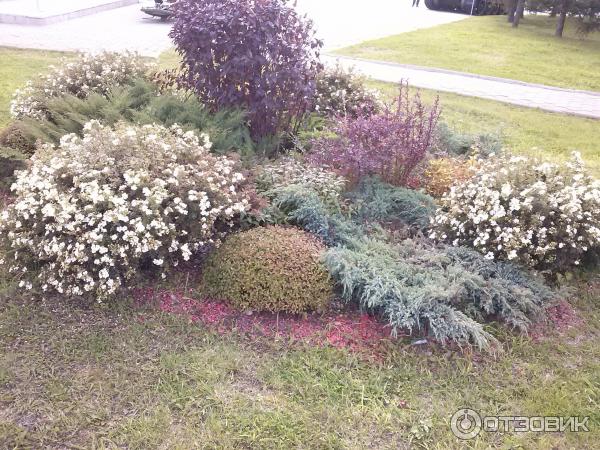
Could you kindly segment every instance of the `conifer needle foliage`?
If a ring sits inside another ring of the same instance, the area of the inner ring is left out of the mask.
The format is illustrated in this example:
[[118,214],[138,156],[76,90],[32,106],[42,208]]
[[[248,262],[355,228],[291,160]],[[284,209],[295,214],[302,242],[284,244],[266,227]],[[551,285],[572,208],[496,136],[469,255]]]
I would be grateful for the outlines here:
[[[484,350],[495,344],[497,339],[484,327],[486,322],[499,321],[519,330],[525,331],[533,319],[555,295],[542,281],[512,263],[486,260],[481,254],[467,248],[436,245],[423,239],[408,239],[397,242],[384,230],[366,222],[367,211],[355,206],[354,213],[344,214],[342,206],[336,211],[320,199],[317,193],[306,186],[292,185],[270,191],[273,207],[279,211],[275,216],[300,227],[319,237],[329,248],[323,259],[343,298],[368,311],[381,315],[388,323],[393,334],[403,330],[425,334],[443,343],[473,344]],[[431,211],[420,218],[413,215],[416,210],[405,190],[372,180],[357,191],[350,194],[350,198],[369,198],[376,191],[377,202],[367,207],[374,211],[371,215],[373,220],[387,217],[385,211],[393,211],[395,215],[415,224],[424,223]]]
[[225,109],[212,113],[200,101],[193,97],[186,98],[176,93],[158,93],[156,85],[144,80],[137,80],[130,86],[114,86],[107,94],[92,93],[83,99],[73,94],[47,99],[48,113],[44,119],[35,119],[25,118],[20,121],[15,122],[29,140],[47,142],[58,144],[62,136],[72,133],[81,135],[85,123],[93,119],[108,125],[123,121],[139,124],[148,124],[157,123],[168,127],[177,124],[185,129],[209,134],[213,143],[212,152],[222,154],[234,151],[244,154],[252,154],[254,146],[247,126],[244,112],[236,109]]

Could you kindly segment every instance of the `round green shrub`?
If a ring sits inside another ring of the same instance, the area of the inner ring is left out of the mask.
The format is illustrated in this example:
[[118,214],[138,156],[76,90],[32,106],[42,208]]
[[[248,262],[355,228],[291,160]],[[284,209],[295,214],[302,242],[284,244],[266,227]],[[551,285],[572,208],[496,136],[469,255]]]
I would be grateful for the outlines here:
[[320,261],[320,257],[325,248],[316,238],[301,230],[288,227],[270,226],[256,228],[230,236],[207,260],[203,275],[202,288],[205,294],[212,297],[229,301],[241,309],[265,310],[274,312],[281,311],[296,313],[311,310],[323,310],[328,304],[333,294],[331,281],[327,271]]

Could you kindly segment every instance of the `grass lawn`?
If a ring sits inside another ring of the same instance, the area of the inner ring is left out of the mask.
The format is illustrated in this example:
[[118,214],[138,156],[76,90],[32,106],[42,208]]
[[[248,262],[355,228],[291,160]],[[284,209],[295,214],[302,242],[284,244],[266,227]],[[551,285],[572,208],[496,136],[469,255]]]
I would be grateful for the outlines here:
[[[515,152],[538,156],[558,161],[565,160],[575,150],[581,152],[590,169],[600,177],[600,120],[589,119],[516,106],[490,100],[458,95],[450,93],[418,89],[424,101],[431,102],[439,95],[442,112],[442,119],[454,128],[467,133],[489,132],[498,133],[509,148]],[[396,86],[388,83],[370,82],[371,87],[377,88],[384,92],[386,98],[391,98],[396,92]]]
[[442,68],[563,87],[600,91],[600,33],[590,34],[584,41],[575,34],[575,25],[573,21],[568,21],[563,39],[553,37],[555,18],[528,15],[517,29],[513,29],[506,21],[506,16],[495,16],[473,17],[457,22],[370,41],[340,50],[339,54],[354,57]]
[[[306,346],[261,338],[250,340],[234,334],[221,336],[174,316],[124,307],[85,307],[58,299],[28,302],[12,299],[5,291],[0,300],[0,448],[190,449],[195,448],[347,448],[408,449],[490,448],[567,449],[597,448],[600,422],[600,285],[583,287],[575,301],[583,322],[565,331],[535,340],[522,336],[504,335],[505,352],[495,356],[464,354],[427,347],[417,348],[405,342],[388,351],[381,362],[373,362],[342,350]],[[590,416],[590,433],[482,433],[476,440],[460,442],[451,433],[448,422],[453,412],[466,405],[486,415],[543,415]]]
[[33,77],[40,72],[46,71],[49,65],[57,63],[64,54],[59,52],[32,50],[25,50],[0,47],[0,128],[6,125],[10,121],[9,107],[13,92],[18,88],[22,87],[25,81]]

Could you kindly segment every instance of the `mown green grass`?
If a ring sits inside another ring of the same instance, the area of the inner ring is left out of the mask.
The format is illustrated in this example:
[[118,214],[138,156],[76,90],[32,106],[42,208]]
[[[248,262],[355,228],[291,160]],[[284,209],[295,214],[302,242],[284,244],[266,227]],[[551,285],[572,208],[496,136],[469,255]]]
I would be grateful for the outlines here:
[[[560,335],[549,335],[539,342],[502,332],[505,351],[496,355],[479,355],[399,343],[380,363],[344,351],[295,345],[260,338],[251,340],[233,335],[221,336],[179,318],[150,311],[137,311],[124,307],[88,307],[58,299],[44,302],[0,299],[0,448],[95,448],[99,449],[282,448],[423,448],[436,449],[461,448],[594,448],[599,437],[600,413],[600,312],[598,305],[600,288],[592,292],[581,288],[582,297],[576,302],[585,323]],[[484,434],[474,441],[460,442],[451,433],[448,420],[457,409],[466,405],[488,415],[589,415],[592,432],[549,434],[532,433]]]
[[[590,170],[597,176],[600,175],[600,120],[584,118],[511,105],[499,102],[443,92],[419,89],[420,94],[426,102],[431,103],[439,95],[442,112],[441,119],[456,129],[466,133],[496,133],[500,135],[507,148],[515,152],[536,156],[556,161],[563,161],[569,158],[573,151],[580,151]],[[390,101],[398,89],[393,83],[369,82],[372,87],[380,89]]]
[[527,15],[516,30],[506,22],[506,16],[495,16],[473,17],[461,21],[366,42],[336,51],[341,55],[400,63],[442,68],[484,75],[501,77],[562,87],[600,91],[600,33],[590,34],[585,40],[577,35],[574,20],[568,20],[564,37],[560,39],[553,37],[556,18]]
[[57,52],[34,50],[28,50],[0,47],[0,129],[10,121],[9,107],[12,96],[15,90],[23,86],[24,82],[33,77],[39,73],[47,70],[49,65],[57,63],[65,54]]

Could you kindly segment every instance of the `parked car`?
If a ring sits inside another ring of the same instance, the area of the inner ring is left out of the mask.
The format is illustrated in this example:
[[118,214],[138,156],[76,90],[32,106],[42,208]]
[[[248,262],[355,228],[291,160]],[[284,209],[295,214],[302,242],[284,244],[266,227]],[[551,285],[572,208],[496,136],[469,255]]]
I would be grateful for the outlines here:
[[172,7],[176,0],[153,0],[155,1],[142,6],[141,11],[153,17],[157,17],[164,21],[168,20],[173,15],[173,11]]

